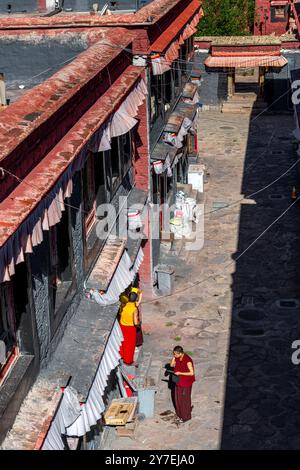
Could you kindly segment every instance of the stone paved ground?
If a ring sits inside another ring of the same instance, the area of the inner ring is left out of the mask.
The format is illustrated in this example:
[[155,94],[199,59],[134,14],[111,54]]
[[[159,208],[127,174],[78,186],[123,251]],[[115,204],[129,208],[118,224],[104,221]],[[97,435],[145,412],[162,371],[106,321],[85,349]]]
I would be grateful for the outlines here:
[[[299,380],[300,368],[291,364],[291,342],[300,336],[300,306],[296,309],[280,309],[275,305],[278,298],[300,298],[299,286],[300,250],[300,206],[295,206],[239,260],[226,268],[228,264],[256,238],[290,203],[291,188],[297,177],[296,167],[282,179],[265,191],[258,194],[249,201],[207,215],[205,219],[205,246],[200,252],[181,251],[180,258],[172,257],[176,267],[176,294],[144,305],[143,310],[144,323],[149,331],[145,338],[144,349],[153,352],[154,359],[166,363],[170,358],[173,346],[180,343],[186,351],[191,352],[195,365],[197,380],[193,388],[193,420],[178,426],[159,414],[173,408],[166,382],[161,381],[157,395],[155,417],[139,422],[135,440],[121,438],[114,440],[113,449],[220,449],[300,448]],[[200,114],[200,159],[206,163],[209,175],[206,185],[206,212],[212,210],[213,202],[232,202],[265,186],[286,170],[297,159],[292,144],[293,119],[289,116],[262,115],[250,124],[248,115],[225,115],[210,111]],[[269,199],[270,194],[282,194],[284,199]],[[213,273],[222,274],[202,281]],[[195,281],[200,283],[188,289]]]

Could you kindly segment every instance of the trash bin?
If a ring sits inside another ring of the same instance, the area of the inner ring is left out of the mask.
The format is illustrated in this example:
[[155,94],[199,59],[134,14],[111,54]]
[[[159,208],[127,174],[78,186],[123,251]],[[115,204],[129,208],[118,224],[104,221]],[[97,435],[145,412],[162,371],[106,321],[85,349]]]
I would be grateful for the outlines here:
[[174,267],[169,265],[165,265],[161,264],[156,266],[155,270],[157,274],[157,278],[158,288],[161,292],[165,294],[169,294],[173,292],[174,282]]
[[150,418],[154,416],[154,410],[155,394],[157,390],[152,388],[140,388],[137,390],[138,396],[139,410],[139,414],[143,414],[146,418]]

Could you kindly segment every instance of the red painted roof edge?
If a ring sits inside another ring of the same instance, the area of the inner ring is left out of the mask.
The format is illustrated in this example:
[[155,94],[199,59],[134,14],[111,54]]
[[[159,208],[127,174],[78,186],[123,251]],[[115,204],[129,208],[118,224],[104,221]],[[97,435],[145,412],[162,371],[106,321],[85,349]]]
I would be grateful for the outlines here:
[[[135,13],[115,15],[115,14],[102,16],[90,14],[73,14],[55,15],[51,17],[38,17],[34,16],[28,17],[10,17],[0,18],[0,29],[36,28],[41,27],[41,28],[62,27],[67,26],[71,27],[82,26],[88,26],[121,25],[148,24],[149,26],[157,21],[169,12],[176,5],[184,0],[155,0],[150,3],[139,10]],[[152,21],[148,21],[148,17],[153,17]]]
[[[42,124],[81,88],[86,83],[109,64],[115,57],[121,53],[123,47],[128,46],[136,35],[123,28],[116,28],[113,30],[102,30],[101,34],[105,33],[105,36],[101,38],[104,42],[112,40],[112,44],[119,44],[120,48],[113,48],[98,41],[80,54],[69,64],[62,68],[45,81],[30,90],[21,97],[14,103],[8,106],[0,115],[0,143],[1,147],[0,156],[0,161],[15,149],[31,132]],[[28,121],[26,127],[20,124],[26,115],[35,112],[39,112],[43,110],[40,116],[32,122]],[[18,136],[13,135],[9,138],[7,132],[17,129],[21,131]],[[51,97],[57,94],[60,90],[61,96],[57,99],[51,101]],[[74,86],[70,88],[72,82]]]
[[157,40],[155,40],[151,46],[151,50],[154,52],[164,52],[170,44],[178,34],[183,28],[201,8],[201,0],[193,0],[186,8],[166,30],[159,36]]
[[[4,221],[0,219],[0,246],[4,244],[37,206],[43,197],[50,192],[64,172],[73,162],[84,146],[92,136],[119,106],[130,92],[144,70],[144,67],[130,66],[123,73],[58,143],[12,192],[9,197],[4,200],[0,203],[0,214],[4,215]],[[9,224],[10,212],[19,222]],[[1,233],[2,228],[5,228],[5,233]]]

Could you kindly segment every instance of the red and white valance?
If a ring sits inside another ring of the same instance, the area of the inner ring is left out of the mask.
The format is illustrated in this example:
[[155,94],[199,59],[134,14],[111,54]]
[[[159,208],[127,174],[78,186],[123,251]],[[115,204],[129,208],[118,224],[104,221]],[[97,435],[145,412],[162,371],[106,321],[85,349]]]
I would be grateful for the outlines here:
[[99,130],[95,135],[88,148],[93,152],[105,151],[111,149],[111,138],[125,134],[131,130],[138,122],[136,118],[135,118],[138,112],[138,108],[142,105],[148,92],[147,87],[143,79],[142,78],[139,82],[112,116]]
[[7,241],[0,249],[0,282],[9,281],[15,272],[15,265],[24,261],[25,253],[32,253],[34,247],[43,242],[43,231],[47,231],[61,220],[63,211],[65,210],[65,199],[71,196],[73,188],[71,172],[69,171],[65,173],[52,191],[43,199],[34,212],[19,228]]
[[177,39],[170,46],[166,51],[164,55],[156,52],[152,54],[151,59],[152,69],[153,75],[160,75],[171,69],[172,62],[178,59],[180,46],[191,36],[196,33],[197,29],[196,27],[200,19],[203,15],[203,10],[201,9],[194,17],[190,23],[186,25],[184,29]]
[[187,134],[193,123],[189,118],[185,117],[181,125],[180,129],[178,133],[172,132],[164,132],[163,137],[164,142],[165,142],[172,145],[177,148],[181,148],[183,145],[183,139],[186,134]]
[[80,170],[83,166],[90,151],[97,152],[111,149],[111,138],[124,134],[133,128],[137,122],[135,118],[139,107],[143,102],[147,93],[147,86],[142,78],[113,115],[109,121],[96,132],[90,141],[82,150],[74,162],[61,177],[50,193],[44,197],[31,215],[20,225],[18,229],[5,243],[0,249],[0,283],[10,280],[15,271],[15,265],[24,261],[24,257],[25,253],[32,253],[34,247],[43,242],[43,232],[60,222],[62,214],[65,209],[65,199],[70,197],[73,189],[72,178],[75,172]]

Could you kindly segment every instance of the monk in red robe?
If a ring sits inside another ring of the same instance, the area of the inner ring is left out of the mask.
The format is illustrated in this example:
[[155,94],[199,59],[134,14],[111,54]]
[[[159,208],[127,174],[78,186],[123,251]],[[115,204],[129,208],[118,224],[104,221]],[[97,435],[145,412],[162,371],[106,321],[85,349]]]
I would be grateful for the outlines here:
[[191,357],[186,354],[181,346],[176,346],[173,351],[173,357],[170,364],[174,369],[174,373],[179,379],[175,387],[175,406],[176,414],[180,422],[184,422],[191,419],[191,414],[192,408],[191,399],[192,385],[195,381],[194,366]]

